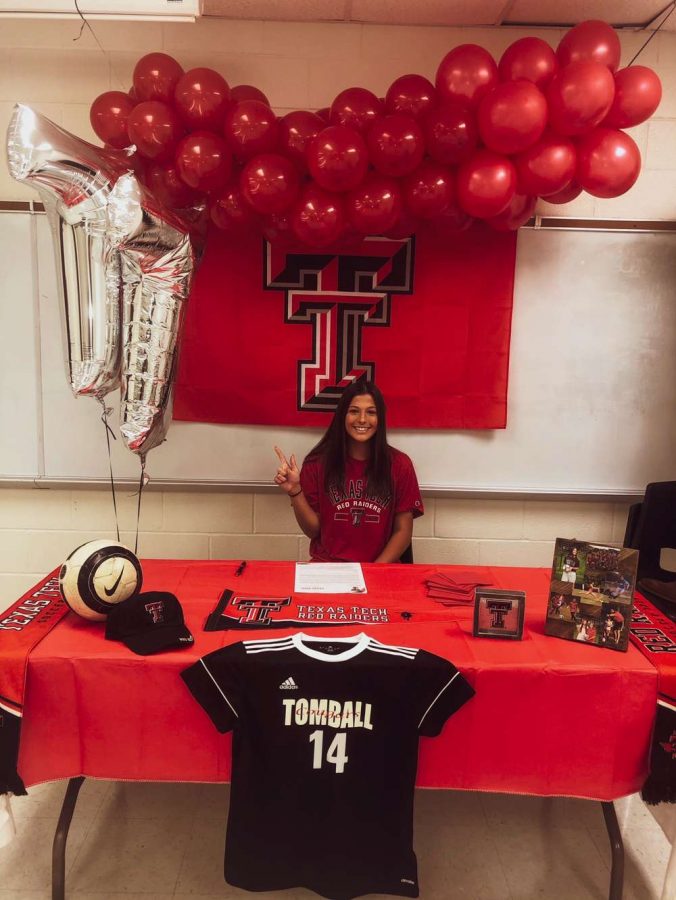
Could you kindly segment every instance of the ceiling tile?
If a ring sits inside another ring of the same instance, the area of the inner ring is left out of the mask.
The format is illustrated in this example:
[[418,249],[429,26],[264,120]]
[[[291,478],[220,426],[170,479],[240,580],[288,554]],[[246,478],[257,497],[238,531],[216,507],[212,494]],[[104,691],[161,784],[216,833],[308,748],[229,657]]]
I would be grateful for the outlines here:
[[476,25],[494,24],[498,22],[505,5],[505,0],[423,0],[413,3],[408,0],[352,0],[351,9],[351,21],[388,24],[407,24]]
[[549,0],[545,3],[540,0],[515,0],[509,8],[509,13],[503,20],[504,24],[515,23],[563,24],[576,23],[590,19],[599,19],[615,25],[642,25],[652,20],[665,6],[664,0]]
[[259,19],[289,21],[344,21],[346,0],[203,0],[202,8],[204,16],[209,16],[239,19]]

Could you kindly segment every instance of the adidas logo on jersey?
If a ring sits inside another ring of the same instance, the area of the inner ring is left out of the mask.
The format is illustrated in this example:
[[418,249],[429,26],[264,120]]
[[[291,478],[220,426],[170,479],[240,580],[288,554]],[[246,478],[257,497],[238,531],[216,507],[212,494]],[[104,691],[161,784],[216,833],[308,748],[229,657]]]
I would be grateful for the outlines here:
[[286,690],[298,689],[298,685],[297,685],[292,677],[289,677],[283,682],[279,686],[280,689],[288,689]]

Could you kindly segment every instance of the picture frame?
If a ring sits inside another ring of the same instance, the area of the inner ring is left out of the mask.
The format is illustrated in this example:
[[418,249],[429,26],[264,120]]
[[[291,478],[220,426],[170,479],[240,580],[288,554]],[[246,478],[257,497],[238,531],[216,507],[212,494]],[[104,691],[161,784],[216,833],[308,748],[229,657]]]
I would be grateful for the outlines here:
[[525,609],[525,592],[506,590],[477,588],[475,592],[475,601],[473,627],[473,637],[487,637],[512,640],[522,640]]
[[633,599],[638,567],[638,551],[634,549],[565,538],[557,538],[555,542],[544,630],[546,635],[626,653],[629,645],[629,629],[633,612]]

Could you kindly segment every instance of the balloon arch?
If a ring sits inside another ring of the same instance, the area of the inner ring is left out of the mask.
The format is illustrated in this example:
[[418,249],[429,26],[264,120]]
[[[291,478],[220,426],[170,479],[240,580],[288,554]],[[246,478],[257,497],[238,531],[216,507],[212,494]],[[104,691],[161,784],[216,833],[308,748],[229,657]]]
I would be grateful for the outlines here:
[[427,221],[451,236],[479,219],[498,230],[516,230],[532,216],[538,196],[562,205],[585,191],[600,198],[618,197],[635,183],[642,163],[636,143],[624,130],[650,118],[662,98],[659,78],[650,68],[634,65],[619,70],[620,42],[611,25],[587,20],[566,33],[555,51],[541,38],[525,37],[509,45],[498,63],[480,46],[466,43],[451,50],[439,64],[434,84],[419,73],[397,77],[382,99],[360,86],[339,92],[328,109],[295,111],[278,119],[263,92],[247,84],[231,88],[220,74],[209,67],[184,71],[175,58],[154,52],[137,61],[130,92],[109,91],[95,98],[90,110],[91,124],[105,148],[94,147],[24,106],[17,106],[8,131],[8,163],[13,178],[31,184],[41,196],[53,228],[72,391],[99,399],[121,386],[121,429],[127,446],[142,457],[165,438],[170,416],[170,392],[185,305],[208,221],[230,233],[252,232],[306,247],[338,251],[370,234],[402,239]]
[[319,249],[359,235],[412,232],[419,220],[437,219],[460,229],[481,218],[497,229],[516,229],[531,217],[538,196],[552,203],[566,203],[584,190],[597,197],[615,197],[627,191],[638,178],[641,162],[637,143],[621,129],[639,124],[653,114],[661,98],[661,82],[651,69],[636,65],[618,71],[621,46],[616,32],[606,22],[586,21],[568,31],[555,51],[540,38],[526,37],[511,43],[497,64],[486,49],[471,43],[453,48],[439,64],[434,84],[418,73],[397,78],[382,99],[361,86],[339,92],[329,108],[314,112],[299,110],[277,118],[262,92],[245,84],[233,88],[212,68],[197,68],[184,72],[176,59],[154,52],[137,61],[130,94],[113,91],[100,95],[91,106],[91,123],[99,138],[115,149],[135,144],[142,179],[164,204],[177,211],[207,203],[211,221],[224,230],[257,229],[270,238],[285,237]]

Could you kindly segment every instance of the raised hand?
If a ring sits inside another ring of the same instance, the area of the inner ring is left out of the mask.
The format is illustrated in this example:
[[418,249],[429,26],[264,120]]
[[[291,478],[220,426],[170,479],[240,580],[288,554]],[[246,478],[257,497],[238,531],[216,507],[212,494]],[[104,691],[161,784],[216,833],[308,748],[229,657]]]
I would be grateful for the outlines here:
[[274,450],[279,460],[279,466],[273,480],[282,490],[288,494],[295,493],[300,489],[300,471],[297,465],[295,455],[291,455],[288,461],[279,447],[274,446]]

